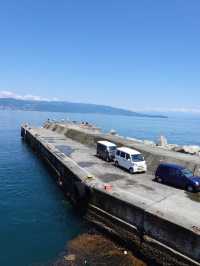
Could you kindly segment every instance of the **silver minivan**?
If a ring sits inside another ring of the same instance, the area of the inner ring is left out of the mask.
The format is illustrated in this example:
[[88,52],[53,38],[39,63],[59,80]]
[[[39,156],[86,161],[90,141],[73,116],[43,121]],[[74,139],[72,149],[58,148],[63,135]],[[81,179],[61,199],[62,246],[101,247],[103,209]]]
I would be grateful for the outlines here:
[[147,170],[147,166],[143,156],[141,153],[133,149],[126,147],[120,147],[122,148],[117,148],[116,151],[115,159],[114,161],[116,166],[119,166],[129,170],[130,173],[141,172],[146,172]]

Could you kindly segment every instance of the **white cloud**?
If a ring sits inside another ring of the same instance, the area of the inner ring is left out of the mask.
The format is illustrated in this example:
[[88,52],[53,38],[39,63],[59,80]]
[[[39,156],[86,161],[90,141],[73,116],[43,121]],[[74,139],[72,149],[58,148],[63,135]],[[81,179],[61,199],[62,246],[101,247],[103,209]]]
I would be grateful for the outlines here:
[[0,98],[10,98],[23,100],[27,100],[42,101],[55,101],[59,99],[56,98],[50,99],[39,96],[28,94],[24,95],[20,95],[13,92],[11,91],[3,90],[1,91],[0,92]]

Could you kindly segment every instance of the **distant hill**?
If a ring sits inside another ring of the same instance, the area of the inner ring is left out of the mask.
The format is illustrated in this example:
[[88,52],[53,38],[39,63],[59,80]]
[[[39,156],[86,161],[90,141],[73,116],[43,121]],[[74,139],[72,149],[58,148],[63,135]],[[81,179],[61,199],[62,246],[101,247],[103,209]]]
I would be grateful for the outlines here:
[[72,113],[91,113],[102,114],[117,115],[130,116],[145,117],[149,117],[166,118],[166,116],[158,115],[152,115],[139,113],[124,109],[111,107],[109,106],[99,105],[93,104],[77,103],[58,101],[40,101],[22,100],[11,98],[0,98],[0,109],[18,110],[31,111],[55,112]]

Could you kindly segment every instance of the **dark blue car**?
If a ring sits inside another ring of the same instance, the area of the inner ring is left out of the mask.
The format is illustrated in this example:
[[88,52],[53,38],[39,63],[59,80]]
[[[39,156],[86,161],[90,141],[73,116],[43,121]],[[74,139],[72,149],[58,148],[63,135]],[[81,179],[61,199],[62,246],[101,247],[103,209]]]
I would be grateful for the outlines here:
[[182,166],[174,164],[164,163],[163,163],[158,166],[157,172],[156,170],[155,177],[156,181],[160,182],[161,183],[165,183],[169,185],[177,187],[182,188],[190,192],[196,192],[200,191],[200,177],[198,176],[194,176],[192,172],[186,168]]

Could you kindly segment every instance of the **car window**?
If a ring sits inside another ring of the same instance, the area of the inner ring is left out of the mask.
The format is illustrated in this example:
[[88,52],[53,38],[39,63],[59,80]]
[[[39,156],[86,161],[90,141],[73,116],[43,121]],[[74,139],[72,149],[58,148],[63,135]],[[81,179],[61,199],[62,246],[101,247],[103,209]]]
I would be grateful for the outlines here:
[[183,176],[180,170],[176,169],[176,173],[175,174],[178,179],[183,179]]
[[179,169],[171,168],[170,171],[170,176],[181,178],[182,176],[181,171]]
[[129,160],[130,160],[130,155],[128,154],[126,154],[126,159]]
[[125,158],[125,153],[123,152],[121,152],[121,157],[124,158]]
[[116,153],[118,157],[119,155],[120,157],[120,151],[118,149]]
[[182,170],[182,174],[186,177],[191,178],[189,177],[193,177],[193,173],[188,169],[187,170],[186,168]]

